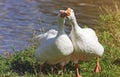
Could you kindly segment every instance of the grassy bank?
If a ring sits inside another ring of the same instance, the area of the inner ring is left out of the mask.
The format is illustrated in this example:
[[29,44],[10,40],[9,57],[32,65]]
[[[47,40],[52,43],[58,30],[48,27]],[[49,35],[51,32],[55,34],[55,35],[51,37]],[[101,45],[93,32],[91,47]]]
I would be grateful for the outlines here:
[[[95,64],[95,59],[92,60],[88,62],[79,62],[80,70],[81,75],[84,77],[120,77],[120,4],[118,3],[114,3],[115,7],[113,8],[105,6],[100,8],[101,16],[100,14],[98,21],[98,25],[93,29],[96,31],[98,38],[99,36],[99,41],[101,42],[105,49],[105,53],[104,54],[100,59],[100,63],[102,70],[102,72],[100,73],[94,73],[93,71]],[[26,48],[26,49],[19,52],[16,52],[14,49],[15,53],[14,55],[10,55],[6,50],[5,58],[3,55],[0,55],[0,77],[38,77],[39,75],[39,64],[34,57],[34,52],[36,49],[37,45],[33,44],[32,43],[31,47]],[[64,77],[75,77],[75,68],[73,63],[71,62],[65,66],[65,68],[64,73],[65,71]],[[50,73],[51,73],[50,69],[50,65],[45,64],[44,66],[43,75],[42,77],[53,77]],[[59,67],[59,65],[57,65],[53,68],[55,69],[54,77],[59,77],[58,76],[57,74]]]

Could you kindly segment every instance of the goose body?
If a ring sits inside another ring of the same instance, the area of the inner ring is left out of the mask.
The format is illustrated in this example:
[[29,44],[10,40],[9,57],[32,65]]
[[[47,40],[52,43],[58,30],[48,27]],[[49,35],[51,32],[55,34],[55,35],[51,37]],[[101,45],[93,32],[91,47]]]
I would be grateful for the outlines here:
[[49,37],[49,35],[45,37],[42,38],[40,42],[39,47],[35,55],[36,55],[36,57],[41,64],[42,62],[42,64],[46,62],[46,63],[51,64],[56,64],[61,62],[65,60],[66,59],[67,61],[67,56],[69,56],[72,52],[73,50],[72,43],[68,41],[70,39],[68,38],[67,38],[66,34],[63,34],[63,35],[55,37],[55,35],[53,35]]
[[81,60],[84,61],[89,60],[94,57],[98,56],[102,56],[104,50],[102,46],[99,42],[97,37],[95,33],[92,29],[88,28],[82,28],[84,29],[80,28],[77,24],[76,26],[78,28],[74,29],[76,28],[74,27],[71,32],[70,37],[73,43],[73,45],[75,49],[72,55],[72,60],[75,61]]
[[71,54],[71,59],[76,65],[76,77],[82,77],[79,75],[78,66],[78,62],[79,60],[84,61],[90,60],[92,58],[97,57],[96,68],[95,67],[95,72],[100,72],[100,68],[99,61],[98,57],[103,55],[104,49],[103,47],[99,42],[94,30],[90,28],[81,28],[78,24],[76,20],[76,18],[73,10],[69,8],[65,11],[67,11],[66,13],[68,14],[67,17],[70,22],[72,26],[72,29],[70,34],[70,38],[72,41],[74,47],[74,51],[72,55]]
[[69,61],[70,59],[69,55],[73,52],[73,46],[71,41],[67,35],[64,30],[64,27],[65,17],[61,17],[59,14],[58,19],[58,27],[59,25],[58,30],[58,32],[51,30],[46,33],[42,34],[44,35],[37,36],[40,37],[40,41],[37,51],[35,52],[35,56],[37,60],[38,60],[40,64],[46,63],[50,64],[54,64],[61,63],[59,64],[63,65]]

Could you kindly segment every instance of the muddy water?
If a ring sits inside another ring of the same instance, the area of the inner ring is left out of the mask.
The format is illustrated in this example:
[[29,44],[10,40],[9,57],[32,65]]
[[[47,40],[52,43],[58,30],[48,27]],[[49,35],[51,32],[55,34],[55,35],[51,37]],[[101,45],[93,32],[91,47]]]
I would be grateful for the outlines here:
[[29,44],[27,41],[29,39],[30,39],[33,32],[35,30],[39,29],[44,26],[45,28],[46,26],[46,24],[51,26],[52,27],[57,24],[56,23],[58,10],[68,8],[66,7],[70,7],[74,9],[75,11],[78,22],[84,25],[88,25],[89,26],[94,25],[96,24],[96,20],[99,14],[98,10],[99,6],[104,5],[111,5],[111,1],[109,0],[0,0],[0,53],[2,53],[6,50],[10,51],[10,52],[14,51],[12,49],[13,46],[16,50],[21,50],[30,45]]

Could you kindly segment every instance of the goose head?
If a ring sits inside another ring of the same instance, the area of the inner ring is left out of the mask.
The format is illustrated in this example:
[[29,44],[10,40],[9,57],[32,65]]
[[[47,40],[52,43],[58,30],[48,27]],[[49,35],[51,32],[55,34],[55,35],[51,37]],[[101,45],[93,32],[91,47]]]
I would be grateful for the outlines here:
[[63,18],[67,16],[67,12],[64,10],[60,10],[58,15],[61,17],[63,17]]
[[65,20],[65,16],[66,18],[67,14],[65,10],[60,10],[58,14],[58,22],[59,26],[64,26]]
[[71,25],[74,25],[72,26],[77,25],[76,16],[75,18],[74,10],[70,8],[66,8],[68,9],[65,11],[67,19],[70,21]]

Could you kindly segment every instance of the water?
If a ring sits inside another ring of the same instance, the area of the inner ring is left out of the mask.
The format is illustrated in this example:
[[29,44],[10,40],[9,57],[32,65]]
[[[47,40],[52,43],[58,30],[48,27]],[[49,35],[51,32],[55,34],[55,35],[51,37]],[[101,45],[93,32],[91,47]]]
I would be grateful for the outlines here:
[[29,46],[29,44],[27,40],[30,39],[33,32],[35,30],[39,29],[47,24],[51,26],[51,27],[58,24],[56,22],[57,18],[57,14],[60,9],[65,9],[66,7],[70,7],[74,9],[75,11],[78,22],[84,25],[88,25],[89,26],[94,25],[96,24],[96,20],[99,14],[98,10],[99,6],[104,5],[111,5],[111,4],[110,0],[72,0],[68,1],[58,0],[0,0],[0,53],[2,53],[7,50],[11,52],[12,52],[12,47],[13,47],[17,50],[21,50],[28,46]]

